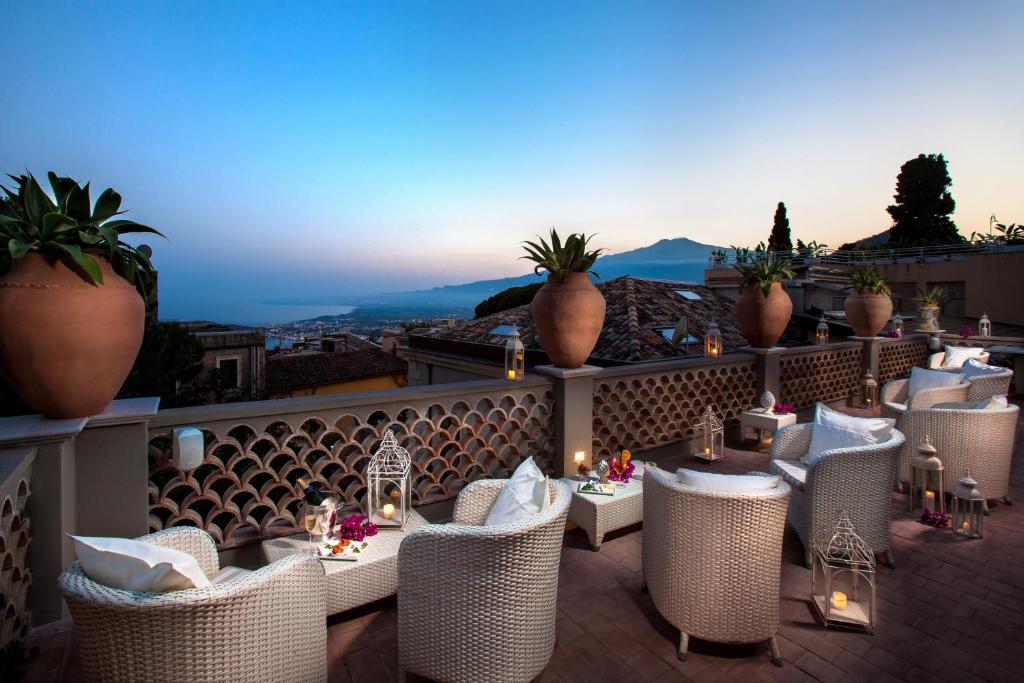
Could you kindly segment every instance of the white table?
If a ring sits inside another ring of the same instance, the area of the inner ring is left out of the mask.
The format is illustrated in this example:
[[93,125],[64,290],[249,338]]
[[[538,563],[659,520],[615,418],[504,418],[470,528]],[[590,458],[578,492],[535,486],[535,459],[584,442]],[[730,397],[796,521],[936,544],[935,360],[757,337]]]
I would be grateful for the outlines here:
[[747,437],[747,429],[753,430],[755,437],[759,443],[763,438],[764,432],[773,433],[786,426],[796,424],[797,418],[795,413],[782,414],[765,412],[760,410],[749,410],[741,413],[739,418],[741,429],[741,439],[745,441]]
[[642,465],[637,464],[636,468],[641,474],[634,474],[629,483],[623,486],[616,485],[616,493],[612,496],[579,493],[577,489],[581,481],[576,477],[572,476],[561,479],[571,488],[572,494],[568,519],[584,530],[587,534],[593,550],[598,551],[606,533],[642,522],[643,516],[642,481]]
[[[411,531],[427,523],[425,519],[415,511],[411,511],[405,530],[383,529],[376,535],[367,539],[368,545],[357,561],[321,560],[327,578],[327,614],[333,614],[397,594],[398,549],[403,539]],[[289,555],[300,553],[312,553],[314,547],[309,543],[307,533],[266,540],[261,546],[264,561],[270,563]]]

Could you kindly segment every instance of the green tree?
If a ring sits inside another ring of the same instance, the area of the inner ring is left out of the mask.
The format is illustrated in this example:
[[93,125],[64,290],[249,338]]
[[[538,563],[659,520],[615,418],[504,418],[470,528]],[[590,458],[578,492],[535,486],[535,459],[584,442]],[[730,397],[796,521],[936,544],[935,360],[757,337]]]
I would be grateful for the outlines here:
[[530,303],[543,283],[535,283],[527,285],[508,288],[486,299],[476,306],[474,313],[475,317],[479,318]]
[[195,403],[191,385],[202,373],[204,352],[201,342],[185,328],[176,322],[154,322],[147,325],[139,354],[132,369],[119,394],[119,398],[150,396],[160,396],[162,407],[183,406]]
[[789,222],[786,207],[783,202],[779,202],[774,216],[774,220],[767,247],[769,251],[778,252],[791,252],[793,247],[792,242]]
[[894,221],[890,231],[890,242],[900,246],[917,246],[958,243],[964,240],[950,216],[955,208],[955,202],[948,190],[952,182],[948,171],[947,162],[942,154],[921,154],[902,165],[897,180],[895,202],[886,209]]

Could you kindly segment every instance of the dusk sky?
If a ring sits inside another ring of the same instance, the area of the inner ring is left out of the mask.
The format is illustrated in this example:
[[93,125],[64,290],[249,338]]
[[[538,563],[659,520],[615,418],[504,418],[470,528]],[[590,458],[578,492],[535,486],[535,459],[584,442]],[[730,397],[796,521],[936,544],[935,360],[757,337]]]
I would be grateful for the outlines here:
[[595,243],[620,252],[674,236],[715,244],[753,244],[768,236],[776,201],[786,201],[795,238],[837,244],[885,230],[898,167],[917,153],[943,152],[949,161],[960,232],[987,230],[990,213],[1005,222],[1024,222],[1024,2],[741,3],[427,2],[304,3],[264,2],[6,2],[0,31],[4,52],[0,171],[53,170],[121,192],[130,217],[161,229],[170,239],[152,241],[161,278],[162,318],[226,317],[233,306],[269,300],[349,302],[368,292],[421,288],[526,273],[517,243],[548,227],[601,233]]

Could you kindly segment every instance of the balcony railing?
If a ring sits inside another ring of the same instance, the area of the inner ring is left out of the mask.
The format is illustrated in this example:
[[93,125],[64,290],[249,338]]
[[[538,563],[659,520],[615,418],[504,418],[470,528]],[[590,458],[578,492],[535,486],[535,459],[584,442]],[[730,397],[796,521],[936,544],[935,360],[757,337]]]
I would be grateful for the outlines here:
[[[777,259],[789,259],[795,264],[828,264],[861,265],[893,263],[918,263],[947,260],[960,255],[995,253],[1010,251],[1024,251],[1024,245],[1009,245],[998,243],[980,244],[966,243],[917,247],[865,250],[838,250],[825,247],[812,250],[777,251],[756,253],[751,251],[751,257],[764,255]],[[737,261],[737,253],[731,249],[726,251],[724,258],[717,259],[712,256],[708,258],[708,269],[733,268]]]

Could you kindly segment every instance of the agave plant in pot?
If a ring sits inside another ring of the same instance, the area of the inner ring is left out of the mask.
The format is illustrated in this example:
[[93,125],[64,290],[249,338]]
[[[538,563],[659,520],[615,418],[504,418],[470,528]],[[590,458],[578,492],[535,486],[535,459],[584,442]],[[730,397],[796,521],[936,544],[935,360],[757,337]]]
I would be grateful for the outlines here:
[[751,346],[757,348],[770,348],[776,343],[784,331],[791,317],[793,305],[791,299],[782,286],[783,281],[795,277],[787,259],[773,259],[766,255],[760,255],[750,260],[734,265],[743,277],[742,288],[735,305],[737,322],[743,335]]
[[527,255],[522,257],[535,263],[535,273],[549,272],[547,280],[534,297],[531,304],[532,317],[540,338],[540,342],[552,363],[559,368],[580,368],[593,351],[603,326],[606,309],[605,299],[591,281],[589,272],[603,249],[587,251],[587,246],[591,238],[581,234],[571,234],[563,242],[553,228],[550,234],[550,243],[539,237],[538,242],[526,241],[524,245]]
[[918,305],[919,329],[925,332],[939,332],[939,314],[941,310],[942,301],[946,298],[947,292],[945,288],[939,287],[933,287],[927,290],[919,289],[913,301]]
[[846,297],[844,307],[847,321],[857,337],[874,337],[883,329],[890,319],[893,309],[889,286],[876,268],[872,267],[853,271],[851,288],[854,293]]
[[49,173],[54,198],[49,197],[32,175],[10,176],[16,184],[15,188],[2,187],[0,202],[0,374],[29,407],[51,418],[83,417],[101,413],[118,392],[131,369],[142,342],[145,317],[145,290],[154,273],[147,255],[119,239],[121,234],[158,231],[130,220],[117,219],[122,197],[109,187],[91,204],[88,183],[83,187],[74,180]]

